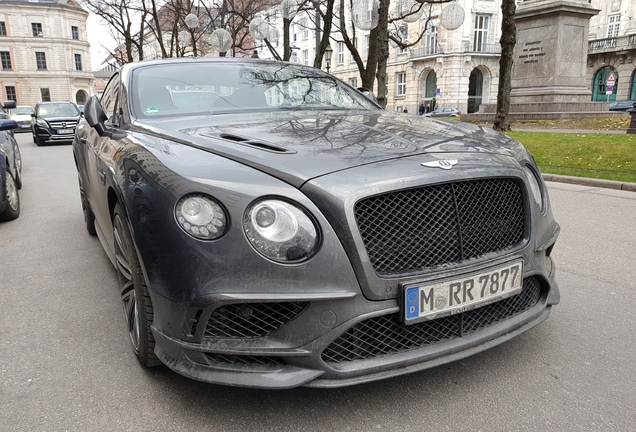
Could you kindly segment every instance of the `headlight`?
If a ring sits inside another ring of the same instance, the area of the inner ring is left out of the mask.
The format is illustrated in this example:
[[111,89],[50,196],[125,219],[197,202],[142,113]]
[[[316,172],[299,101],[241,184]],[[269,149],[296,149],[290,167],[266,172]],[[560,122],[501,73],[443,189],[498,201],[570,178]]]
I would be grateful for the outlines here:
[[545,211],[544,200],[544,193],[542,189],[540,180],[539,180],[535,171],[528,166],[524,167],[530,190],[530,191],[535,201],[540,208],[543,213]]
[[204,240],[212,240],[220,237],[225,231],[227,224],[227,218],[221,206],[211,198],[200,194],[194,194],[183,197],[176,205],[175,212],[176,219],[180,227],[188,234],[196,238]]
[[305,212],[298,207],[282,200],[266,199],[254,203],[248,208],[244,216],[243,226],[248,240],[257,251],[266,257],[278,262],[291,263],[302,261],[311,257],[315,252],[319,243],[318,230],[313,222]]
[[37,119],[39,120],[36,120],[37,125],[43,127],[48,127],[48,124],[46,123],[47,122],[41,119]]

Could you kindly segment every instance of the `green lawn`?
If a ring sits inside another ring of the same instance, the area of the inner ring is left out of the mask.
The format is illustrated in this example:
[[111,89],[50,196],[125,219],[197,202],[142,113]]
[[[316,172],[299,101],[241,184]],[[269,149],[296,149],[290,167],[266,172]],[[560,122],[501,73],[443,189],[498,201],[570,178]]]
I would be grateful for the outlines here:
[[532,153],[542,173],[594,178],[627,182],[636,182],[636,135],[621,134],[617,135],[588,133],[509,132],[508,135],[522,142]]

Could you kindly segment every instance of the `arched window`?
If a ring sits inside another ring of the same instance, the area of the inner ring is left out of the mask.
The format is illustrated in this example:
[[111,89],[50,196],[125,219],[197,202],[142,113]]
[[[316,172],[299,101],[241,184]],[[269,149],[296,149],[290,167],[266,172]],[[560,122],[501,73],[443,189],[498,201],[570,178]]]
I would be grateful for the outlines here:
[[632,75],[630,91],[630,100],[636,100],[636,70],[633,71]]
[[87,99],[87,94],[84,90],[80,90],[76,92],[76,97],[75,95],[76,101],[76,103],[79,105],[83,105],[86,103]]
[[[593,88],[592,101],[607,102],[616,100],[616,95],[619,82],[619,77],[616,69],[611,66],[605,66],[597,71],[593,80]],[[607,84],[609,77],[613,74],[615,80],[614,84],[610,90]]]
[[478,68],[474,68],[470,75],[469,81],[468,102],[468,106],[467,113],[473,113],[477,112],[482,101],[483,91],[483,84],[484,80],[482,72]]
[[434,70],[431,70],[426,78],[425,93],[425,103],[429,108],[430,112],[435,108],[436,102],[435,97],[436,99],[437,79],[436,74]]

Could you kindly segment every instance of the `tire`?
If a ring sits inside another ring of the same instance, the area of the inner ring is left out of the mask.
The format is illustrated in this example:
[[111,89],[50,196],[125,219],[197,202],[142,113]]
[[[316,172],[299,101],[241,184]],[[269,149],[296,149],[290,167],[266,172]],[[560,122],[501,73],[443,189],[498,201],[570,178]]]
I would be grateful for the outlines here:
[[151,329],[153,318],[153,311],[148,289],[146,285],[133,241],[131,236],[126,217],[120,204],[116,203],[113,218],[116,264],[120,288],[120,294],[127,327],[134,352],[139,362],[146,367],[152,367],[162,364],[154,352],[155,342]]
[[81,181],[79,183],[81,201],[84,218],[85,224],[88,232],[92,237],[97,235],[95,224],[95,217],[86,198]]
[[37,138],[36,135],[32,132],[33,143],[36,143],[37,144],[38,140],[37,142]]
[[40,146],[44,146],[45,145],[45,141],[39,138],[35,138],[35,142],[38,147]]
[[7,204],[5,209],[0,215],[0,221],[8,221],[12,220],[17,219],[20,213],[20,203],[18,191],[17,187],[15,183],[14,177],[11,171],[7,170],[6,173],[5,191],[3,191],[7,199]]
[[17,189],[21,189],[22,187],[21,173],[22,169],[22,165],[21,154],[19,148],[16,143],[15,150],[15,162],[16,160],[15,166],[16,164],[15,171],[16,175],[15,176],[15,181]]

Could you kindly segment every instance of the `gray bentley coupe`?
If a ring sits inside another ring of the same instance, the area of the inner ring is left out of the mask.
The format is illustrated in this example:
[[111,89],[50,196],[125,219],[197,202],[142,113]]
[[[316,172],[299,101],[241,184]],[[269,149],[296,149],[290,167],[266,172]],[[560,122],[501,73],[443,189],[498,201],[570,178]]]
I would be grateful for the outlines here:
[[284,62],[229,58],[178,58],[127,64],[114,74],[100,99],[94,96],[88,101],[73,144],[87,231],[97,236],[118,272],[121,299],[134,352],[144,366],[164,364],[181,375],[205,382],[239,386],[271,388],[346,386],[414,372],[466,357],[506,341],[543,321],[560,298],[551,253],[560,229],[553,218],[545,185],[531,154],[519,142],[489,129],[464,123],[389,112],[343,82],[318,69]]

